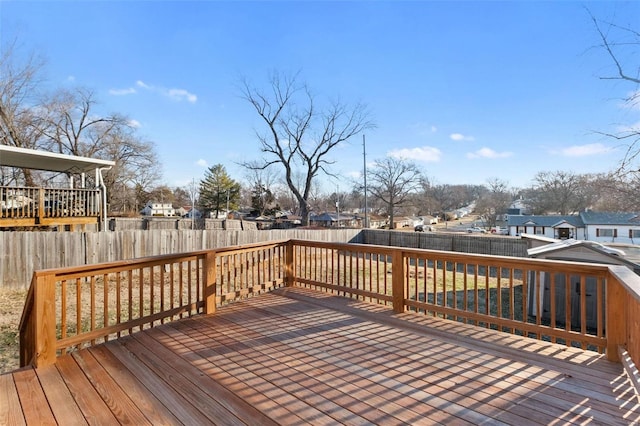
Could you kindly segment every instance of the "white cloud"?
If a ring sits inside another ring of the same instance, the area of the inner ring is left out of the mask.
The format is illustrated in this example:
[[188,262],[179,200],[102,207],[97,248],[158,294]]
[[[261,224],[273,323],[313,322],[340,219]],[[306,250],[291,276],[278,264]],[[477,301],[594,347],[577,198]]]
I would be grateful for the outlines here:
[[75,82],[76,78],[74,77],[76,76],[70,75],[67,77],[67,81],[70,82]]
[[360,179],[362,176],[362,172],[358,171],[351,171],[346,173],[347,176],[353,179]]
[[[136,86],[151,92],[159,94],[165,97],[167,97],[176,101],[181,101],[185,100],[190,103],[194,103],[197,102],[197,95],[191,93],[184,89],[174,88],[167,88],[160,86],[156,86],[148,84],[140,80],[136,80]],[[130,90],[134,90],[135,94],[135,88]]]
[[207,168],[208,166],[208,164],[206,160],[202,159],[198,159],[195,164],[201,167],[203,167]]
[[134,128],[139,128],[141,127],[141,123],[138,121],[134,119],[132,119],[128,121],[129,126],[133,127]]
[[132,87],[131,88],[119,89],[110,89],[109,92],[110,95],[119,96],[127,95],[136,93],[136,89]]
[[407,148],[389,151],[386,156],[397,158],[413,160],[417,161],[430,162],[436,162],[440,161],[442,153],[439,149],[434,147],[424,146],[425,147]]
[[568,157],[579,157],[595,155],[607,153],[613,150],[612,149],[600,143],[593,143],[595,144],[576,145],[565,148],[558,150],[554,150],[553,153]]
[[197,100],[197,96],[183,89],[169,89],[168,92],[168,96],[173,99],[180,101],[185,99],[189,102],[194,104]]
[[436,133],[438,129],[435,125],[430,125],[424,122],[418,122],[413,124],[412,124],[408,127],[411,129],[418,135],[422,136],[426,136],[433,133]]
[[460,133],[454,133],[449,136],[451,140],[458,141],[473,141],[476,139],[472,136],[467,136]]
[[492,149],[484,147],[474,152],[467,153],[467,158],[473,159],[478,158],[486,158],[491,159],[502,158],[506,158],[511,156],[514,154],[511,152],[497,152]]

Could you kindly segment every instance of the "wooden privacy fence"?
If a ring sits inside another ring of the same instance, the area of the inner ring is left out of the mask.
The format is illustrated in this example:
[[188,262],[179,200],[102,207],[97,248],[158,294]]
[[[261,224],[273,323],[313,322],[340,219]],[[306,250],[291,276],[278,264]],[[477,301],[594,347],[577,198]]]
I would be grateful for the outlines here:
[[[523,259],[381,246],[296,240],[288,240],[69,268],[38,271],[34,274],[20,325],[21,364],[45,365],[54,362],[57,355],[188,315],[214,312],[217,305],[286,285],[294,285],[389,306],[398,314],[406,312],[440,317],[515,334],[606,352],[608,359],[640,363],[640,278],[625,267],[534,259]],[[576,292],[577,299],[558,296]]]
[[434,232],[402,232],[390,230],[363,229],[360,242],[366,244],[404,247],[470,253],[519,257],[528,257],[527,250],[527,242],[518,237],[512,237],[485,235],[472,235],[468,234],[442,231]]
[[35,270],[69,267],[153,256],[190,252],[251,243],[296,238],[301,239],[340,242],[360,242],[360,230],[355,229],[333,230],[314,230],[293,229],[289,230],[232,231],[226,230],[169,230],[101,232],[0,232],[0,285],[4,288],[26,289]]

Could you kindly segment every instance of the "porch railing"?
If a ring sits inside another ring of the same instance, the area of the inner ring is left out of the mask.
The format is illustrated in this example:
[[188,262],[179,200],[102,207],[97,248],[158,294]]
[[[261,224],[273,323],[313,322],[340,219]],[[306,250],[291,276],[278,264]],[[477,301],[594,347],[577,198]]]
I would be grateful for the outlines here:
[[0,187],[0,219],[11,222],[13,226],[26,226],[36,224],[45,224],[50,221],[62,218],[99,218],[101,210],[100,189],[70,189],[23,187]]
[[444,318],[521,335],[603,352],[613,361],[627,356],[640,366],[640,278],[626,267],[492,256],[369,245],[291,240],[77,267],[34,272],[21,323],[21,364],[47,365],[60,354],[188,315],[214,312],[217,305],[283,286],[300,286],[389,306],[397,313],[411,312]]

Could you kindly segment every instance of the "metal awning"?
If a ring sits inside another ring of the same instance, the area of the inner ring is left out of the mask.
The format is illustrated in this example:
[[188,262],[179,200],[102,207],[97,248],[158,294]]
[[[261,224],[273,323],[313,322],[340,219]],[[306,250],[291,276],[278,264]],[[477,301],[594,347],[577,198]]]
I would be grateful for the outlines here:
[[97,169],[111,167],[115,165],[114,161],[67,155],[37,150],[27,149],[4,145],[0,145],[0,166],[6,166],[67,173],[86,173],[95,171]]

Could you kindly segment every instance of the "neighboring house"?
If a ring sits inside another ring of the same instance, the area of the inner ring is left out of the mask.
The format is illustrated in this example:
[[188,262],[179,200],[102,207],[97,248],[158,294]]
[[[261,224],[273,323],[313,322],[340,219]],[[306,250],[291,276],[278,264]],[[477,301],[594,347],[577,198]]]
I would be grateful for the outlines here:
[[357,222],[354,215],[341,214],[325,212],[319,215],[314,215],[310,216],[310,226],[333,227],[352,227],[356,226]]
[[183,207],[184,211],[184,212],[181,216],[181,217],[186,218],[190,218],[199,219],[202,217],[202,213],[197,209],[188,207]]
[[431,225],[440,223],[439,222],[439,218],[440,217],[427,215],[427,216],[424,217],[424,222],[429,224]]
[[388,220],[386,216],[373,215],[369,215],[368,220],[369,228],[376,229],[384,228],[387,224]]
[[557,239],[572,239],[585,240],[585,229],[584,224],[579,216],[571,215],[564,216],[558,215],[522,216],[518,215],[509,215],[507,221],[507,226],[509,231],[509,235],[516,236],[523,234],[530,234]]
[[588,211],[580,214],[585,226],[586,239],[601,242],[614,242],[621,243],[640,244],[640,216],[636,213],[618,213],[596,212]]
[[176,211],[170,203],[156,203],[149,201],[141,211],[142,214],[148,216],[156,216],[171,217],[176,216]]
[[394,217],[393,229],[399,229],[405,227],[413,227],[413,218],[407,217]]
[[563,216],[557,215],[531,216],[523,216],[509,215],[507,224],[510,235],[530,234],[559,239],[566,239],[589,240],[604,243],[617,243],[640,244],[640,216],[636,213],[619,213],[586,211],[576,215]]
[[525,215],[529,213],[529,210],[527,205],[523,199],[518,199],[513,201],[507,210],[507,215]]

